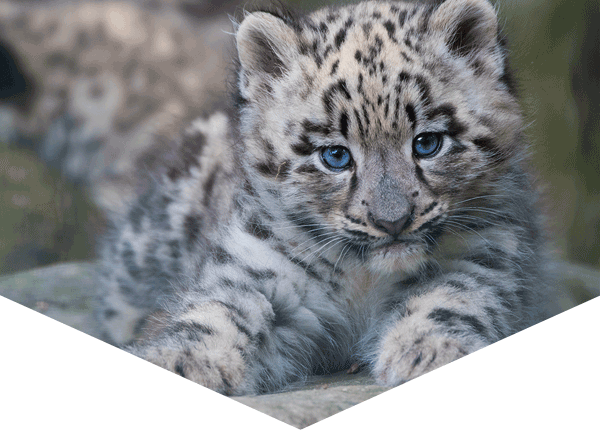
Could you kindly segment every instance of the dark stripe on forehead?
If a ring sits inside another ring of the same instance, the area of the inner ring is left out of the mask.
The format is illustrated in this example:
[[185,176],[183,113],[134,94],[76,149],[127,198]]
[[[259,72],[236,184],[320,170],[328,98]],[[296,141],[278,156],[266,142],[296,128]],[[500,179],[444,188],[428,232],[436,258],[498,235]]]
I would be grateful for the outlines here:
[[408,13],[406,10],[404,10],[399,13],[398,20],[399,26],[402,27],[405,25]]
[[334,41],[336,48],[338,48],[339,50],[340,47],[344,42],[346,38],[346,32],[347,32],[346,28],[342,28],[336,35]]
[[315,52],[313,55],[313,57],[317,66],[318,70],[319,69],[321,68],[323,64],[323,60],[319,54]]
[[384,110],[384,117],[387,118],[389,113],[390,95],[388,94],[385,105]]
[[367,133],[370,126],[370,116],[367,110],[367,108],[365,104],[363,104],[362,107],[363,114],[367,131]]
[[345,111],[341,113],[340,122],[340,132],[344,138],[348,139],[348,137],[349,121],[350,121],[346,111]]
[[467,127],[456,119],[455,112],[456,114],[456,108],[452,105],[448,104],[444,104],[439,106],[434,109],[427,115],[428,119],[432,120],[440,116],[445,116],[447,119],[447,125],[446,123],[447,130],[447,134],[452,137],[462,134],[467,131]]
[[408,81],[410,79],[410,75],[406,72],[402,71],[404,72],[400,72],[398,76],[398,80],[399,84],[401,84]]
[[367,38],[370,36],[372,28],[372,24],[370,22],[362,25],[362,29],[365,36]]
[[335,75],[339,66],[339,60],[337,60],[332,66],[331,72],[330,73],[331,75]]
[[326,113],[330,116],[333,112],[333,107],[332,100],[334,96],[338,94],[342,94],[347,100],[351,100],[351,96],[348,90],[347,86],[346,81],[342,79],[331,85],[324,93],[322,98]]
[[300,136],[300,141],[292,145],[291,147],[293,151],[296,155],[303,156],[308,156],[312,154],[316,150],[310,139],[305,133]]
[[354,112],[355,116],[358,126],[361,137],[364,138],[365,136],[365,131],[361,120],[360,115],[357,109],[354,109]]
[[358,63],[361,63],[362,61],[362,54],[360,50],[356,50],[354,58],[355,58]]
[[411,103],[408,103],[405,108],[406,113],[411,124],[413,131],[416,129],[417,122],[416,119],[416,115],[414,107]]
[[422,15],[419,20],[419,32],[424,33],[428,32],[429,24],[430,20],[433,13],[437,8],[438,6],[431,4],[430,5],[426,5]]
[[430,85],[424,77],[420,75],[416,75],[414,79],[418,87],[421,94],[421,98],[424,105],[430,105],[431,103]]
[[330,134],[332,130],[330,124],[320,124],[309,120],[305,120],[302,125],[305,132],[308,133],[318,133],[326,136]]
[[396,26],[395,25],[392,21],[388,20],[383,24],[388,34],[389,39],[396,43],[397,43],[397,39],[395,37]]
[[400,98],[398,97],[395,102],[395,108],[394,119],[399,120],[400,116]]

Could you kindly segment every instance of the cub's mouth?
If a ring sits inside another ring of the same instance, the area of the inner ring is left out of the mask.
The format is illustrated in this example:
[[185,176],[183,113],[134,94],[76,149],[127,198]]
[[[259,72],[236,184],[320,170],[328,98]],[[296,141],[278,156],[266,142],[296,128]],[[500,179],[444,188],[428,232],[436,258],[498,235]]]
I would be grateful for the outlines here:
[[399,238],[391,238],[380,244],[371,247],[371,251],[373,255],[384,255],[382,256],[391,255],[405,254],[408,252],[415,251],[425,246],[425,241],[414,238],[401,237]]
[[412,273],[428,261],[428,247],[426,241],[413,238],[401,238],[399,239],[391,239],[374,246],[370,247],[367,259],[371,268],[379,273],[397,273],[399,272]]

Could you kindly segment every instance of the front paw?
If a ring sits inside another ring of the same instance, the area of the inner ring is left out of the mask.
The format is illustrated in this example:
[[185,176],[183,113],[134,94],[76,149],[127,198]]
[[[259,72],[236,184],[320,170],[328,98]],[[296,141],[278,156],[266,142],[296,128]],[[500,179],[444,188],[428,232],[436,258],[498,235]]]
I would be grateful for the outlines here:
[[384,340],[381,345],[378,356],[373,369],[374,374],[378,383],[387,386],[396,386],[422,375],[464,356],[472,352],[466,344],[455,338],[433,333],[403,336],[396,333],[390,333]]
[[129,347],[128,351],[139,357],[215,391],[228,396],[250,394],[254,391],[247,376],[247,368],[240,351],[236,349],[225,351],[211,351],[199,345],[176,347],[167,343],[163,345],[156,343],[143,345],[136,345]]

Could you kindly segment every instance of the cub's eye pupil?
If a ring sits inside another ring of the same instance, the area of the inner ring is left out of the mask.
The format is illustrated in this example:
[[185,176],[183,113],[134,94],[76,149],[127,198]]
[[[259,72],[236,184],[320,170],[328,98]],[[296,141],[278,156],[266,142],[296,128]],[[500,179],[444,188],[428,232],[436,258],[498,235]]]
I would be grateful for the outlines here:
[[437,154],[441,148],[443,140],[442,134],[438,133],[423,133],[415,138],[413,142],[413,151],[416,156],[422,158],[431,157]]
[[331,147],[328,147],[323,150],[321,154],[321,158],[325,166],[334,171],[341,171],[346,169],[350,167],[352,162],[352,158],[348,149],[342,146],[335,146]]

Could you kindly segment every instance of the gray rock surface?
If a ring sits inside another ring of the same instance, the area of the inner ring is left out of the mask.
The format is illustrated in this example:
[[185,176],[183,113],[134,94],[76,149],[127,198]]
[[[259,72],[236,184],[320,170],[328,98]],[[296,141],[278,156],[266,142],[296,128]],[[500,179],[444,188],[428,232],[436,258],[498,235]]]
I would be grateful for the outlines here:
[[[46,315],[61,322],[93,336],[98,335],[93,323],[92,314],[96,268],[93,263],[67,263],[37,269],[8,276],[0,277],[0,295]],[[387,389],[376,385],[366,372],[351,374],[341,372],[335,375],[310,377],[303,384],[296,384],[284,392],[257,396],[236,397],[234,400],[256,409],[295,427],[303,428],[344,410],[383,392]],[[554,292],[552,313],[556,314],[600,295],[600,272],[586,267],[567,263],[560,263],[557,272],[559,278]]]
[[98,334],[93,323],[92,313],[95,290],[96,266],[92,263],[64,263],[50,266],[6,276],[0,277],[0,295],[43,314],[92,336],[97,336]]
[[303,428],[329,417],[386,391],[388,388],[376,385],[368,373],[364,371],[354,375],[343,372],[328,376],[317,376],[309,378],[302,386],[297,385],[290,388],[285,392],[258,396],[237,397],[233,399],[293,426]]

